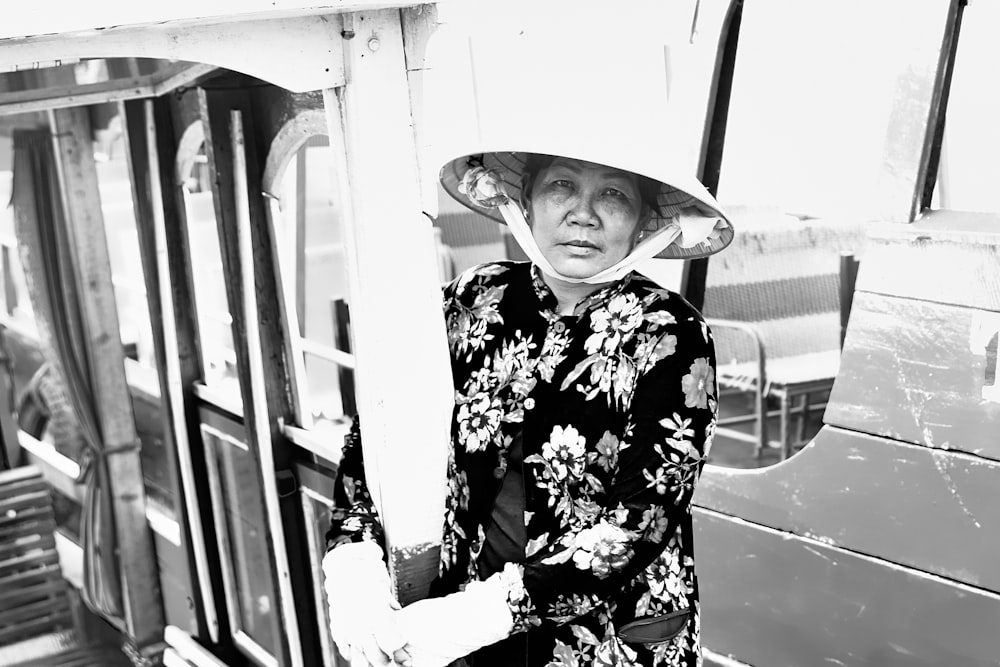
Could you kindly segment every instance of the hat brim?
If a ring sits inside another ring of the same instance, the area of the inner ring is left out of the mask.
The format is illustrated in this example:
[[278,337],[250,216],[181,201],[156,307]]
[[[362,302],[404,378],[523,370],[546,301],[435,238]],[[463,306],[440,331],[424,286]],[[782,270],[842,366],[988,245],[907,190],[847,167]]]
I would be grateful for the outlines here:
[[[655,256],[662,259],[695,259],[712,255],[727,247],[733,239],[733,227],[727,216],[700,182],[692,177],[677,176],[672,179],[636,171],[635,172],[660,184],[658,199],[660,211],[650,222],[658,228],[663,227],[676,216],[683,213],[715,217],[725,222],[724,227],[711,237],[691,247],[684,247],[673,242]],[[506,224],[497,208],[485,208],[472,202],[459,188],[468,169],[481,166],[496,173],[502,181],[508,197],[517,202],[521,202],[521,182],[526,162],[527,151],[493,151],[461,156],[446,162],[439,173],[441,185],[451,197],[464,206],[501,224]],[[565,156],[592,162],[585,157]]]

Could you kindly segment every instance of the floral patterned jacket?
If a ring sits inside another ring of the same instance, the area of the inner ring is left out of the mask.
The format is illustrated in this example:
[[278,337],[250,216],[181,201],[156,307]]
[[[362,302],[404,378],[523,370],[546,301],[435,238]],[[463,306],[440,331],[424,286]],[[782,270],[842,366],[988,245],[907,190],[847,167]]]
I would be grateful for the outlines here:
[[[527,543],[525,562],[508,564],[503,573],[516,632],[528,632],[528,665],[700,665],[698,594],[692,547],[691,495],[714,436],[717,411],[714,352],[711,334],[699,313],[683,299],[634,273],[581,301],[571,316],[556,315],[556,301],[535,267],[527,263],[499,262],[471,268],[446,288],[444,301],[456,394],[449,468],[449,489],[436,594],[451,593],[477,577],[477,560],[506,462],[506,451],[519,429],[523,436]],[[330,534],[331,539],[377,537],[377,520],[364,492],[358,446],[346,449],[338,485],[340,495]]]

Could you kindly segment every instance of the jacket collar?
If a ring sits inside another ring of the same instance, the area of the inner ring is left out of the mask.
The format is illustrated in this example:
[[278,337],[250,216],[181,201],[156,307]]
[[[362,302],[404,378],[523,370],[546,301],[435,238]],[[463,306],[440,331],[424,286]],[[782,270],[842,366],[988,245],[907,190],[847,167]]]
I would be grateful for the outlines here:
[[[620,279],[601,288],[582,300],[575,306],[573,315],[578,318],[603,305],[623,292],[634,276],[634,272],[630,272]],[[540,311],[543,317],[550,322],[557,320],[559,316],[556,311],[557,305],[557,298],[544,280],[543,274],[537,265],[531,264],[530,269],[532,286],[541,306]]]

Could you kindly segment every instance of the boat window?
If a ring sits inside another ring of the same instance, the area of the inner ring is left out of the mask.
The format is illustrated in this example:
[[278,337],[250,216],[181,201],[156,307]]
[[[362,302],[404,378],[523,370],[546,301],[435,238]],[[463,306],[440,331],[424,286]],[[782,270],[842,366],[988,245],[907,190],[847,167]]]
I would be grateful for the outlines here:
[[202,379],[210,389],[242,405],[237,372],[236,357],[232,331],[232,321],[226,294],[226,279],[223,266],[211,186],[211,178],[201,122],[197,122],[188,128],[181,140],[177,158],[180,184],[184,200],[192,283],[200,348]]
[[1000,96],[984,90],[984,83],[994,80],[996,64],[1000,61],[1000,43],[996,42],[994,27],[1000,23],[1000,4],[993,2],[974,2],[965,6],[959,37],[955,64],[948,99],[945,132],[935,193],[935,207],[976,212],[1000,212],[1000,162],[996,158],[1000,148]]
[[[851,288],[848,272],[841,280],[842,253],[863,261],[865,226],[872,221],[908,221],[915,201],[917,178],[949,5],[946,0],[916,4],[906,1],[817,3],[777,0],[766,3],[744,3],[718,188],[719,200],[730,213],[738,233],[731,247],[709,261],[703,310],[715,332],[721,388],[721,419],[710,460],[721,465],[753,468],[779,460],[802,448],[820,427],[826,399],[839,366],[841,285]],[[897,29],[905,15],[907,31]]]
[[269,195],[271,220],[274,226],[276,246],[298,394],[298,416],[303,427],[320,431],[332,431],[356,411],[347,276],[342,215],[332,185],[336,180],[328,139],[325,135],[313,135],[296,147],[274,183],[264,183]]
[[12,187],[12,142],[10,136],[0,135],[0,321],[5,327],[14,329],[32,338],[38,337],[24,274],[18,253],[13,210],[7,203],[11,201]]
[[228,428],[221,428],[203,423],[200,428],[205,447],[216,532],[222,557],[223,581],[234,642],[245,652],[254,657],[257,664],[277,666],[276,656],[281,646],[278,598],[263,499],[260,493],[257,465],[246,443],[232,434]]

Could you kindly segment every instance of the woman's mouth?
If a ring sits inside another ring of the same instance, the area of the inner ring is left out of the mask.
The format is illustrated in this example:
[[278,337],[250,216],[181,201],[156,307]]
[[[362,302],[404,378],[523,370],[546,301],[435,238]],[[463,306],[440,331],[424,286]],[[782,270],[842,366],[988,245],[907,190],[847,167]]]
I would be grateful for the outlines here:
[[599,249],[597,245],[591,242],[584,240],[571,240],[563,243],[563,245],[572,247],[577,248],[594,250]]

